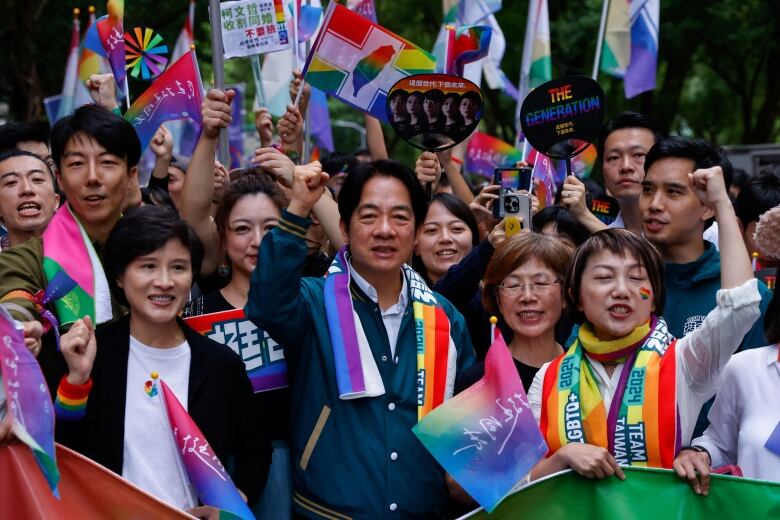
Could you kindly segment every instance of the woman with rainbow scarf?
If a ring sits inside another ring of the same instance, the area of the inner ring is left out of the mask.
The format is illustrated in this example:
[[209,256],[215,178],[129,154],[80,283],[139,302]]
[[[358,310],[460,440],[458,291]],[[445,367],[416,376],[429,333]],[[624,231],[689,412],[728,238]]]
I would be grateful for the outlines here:
[[624,477],[620,465],[671,468],[676,455],[690,440],[700,408],[716,391],[720,373],[759,314],[760,295],[719,166],[689,173],[689,187],[714,211],[719,224],[722,265],[718,306],[711,311],[700,328],[678,341],[670,335],[661,316],[664,300],[663,263],[657,250],[646,240],[623,229],[609,229],[596,233],[577,250],[564,285],[569,308],[579,312],[582,324],[564,354],[540,368],[527,397],[549,447],[548,456],[531,471],[531,480],[569,468],[588,478]]

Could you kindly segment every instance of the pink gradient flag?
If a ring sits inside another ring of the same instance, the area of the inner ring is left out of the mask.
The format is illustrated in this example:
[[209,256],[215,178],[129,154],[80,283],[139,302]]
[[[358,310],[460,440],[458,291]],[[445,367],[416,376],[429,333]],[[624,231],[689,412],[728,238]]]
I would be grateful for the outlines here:
[[135,100],[124,116],[134,127],[141,142],[141,148],[144,150],[161,124],[167,121],[189,118],[193,119],[196,123],[201,124],[202,85],[195,52],[193,49],[168,67],[161,75],[157,77],[149,88]]
[[254,520],[254,516],[236,488],[232,480],[200,430],[165,382],[160,378],[163,401],[177,449],[181,455],[181,460],[190,482],[196,490],[201,503],[220,509],[220,517],[226,514],[239,518]]
[[531,411],[518,373],[502,336],[498,334],[487,353],[484,376],[478,382],[430,412],[412,430],[441,466],[483,507],[490,513],[510,491],[546,453],[548,449]]
[[84,45],[100,55],[107,57],[116,81],[117,86],[123,93],[126,76],[123,20],[124,8],[124,0],[109,0],[107,4],[108,14],[98,18],[96,22],[91,25],[85,38]]
[[16,328],[13,318],[0,305],[0,372],[8,408],[12,423],[12,431],[20,441],[29,447],[54,496],[59,497],[57,486],[60,479],[60,474],[56,463],[54,441],[54,411],[49,391],[37,360],[25,345],[23,332]]
[[468,173],[477,174],[492,180],[494,169],[498,167],[513,167],[515,163],[522,160],[522,155],[521,151],[509,144],[497,138],[481,132],[476,132],[469,142],[465,159],[465,171]]

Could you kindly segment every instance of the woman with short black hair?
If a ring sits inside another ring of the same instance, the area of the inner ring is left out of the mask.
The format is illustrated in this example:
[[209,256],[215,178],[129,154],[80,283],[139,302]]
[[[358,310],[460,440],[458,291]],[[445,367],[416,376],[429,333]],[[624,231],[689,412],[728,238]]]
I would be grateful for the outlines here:
[[257,414],[251,402],[252,390],[241,359],[227,347],[202,336],[186,326],[177,316],[188,298],[193,278],[199,272],[204,247],[188,226],[169,208],[145,206],[130,211],[117,224],[106,241],[104,264],[108,282],[117,299],[130,308],[128,315],[94,332],[90,317],[77,321],[61,339],[61,350],[69,371],[60,383],[55,404],[58,440],[105,466],[146,491],[181,509],[191,509],[198,505],[189,481],[179,469],[181,463],[152,373],[159,373],[195,422],[219,459],[227,465],[232,458],[236,462],[232,480],[251,502],[258,497],[264,486],[270,460],[270,444],[263,438]]

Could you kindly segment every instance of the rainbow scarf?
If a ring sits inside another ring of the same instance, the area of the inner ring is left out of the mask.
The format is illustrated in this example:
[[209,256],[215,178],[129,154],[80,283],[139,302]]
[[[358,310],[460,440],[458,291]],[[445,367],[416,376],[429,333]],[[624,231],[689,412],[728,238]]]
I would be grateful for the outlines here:
[[[550,364],[544,379],[540,428],[550,448],[548,456],[569,442],[583,442],[609,449],[620,465],[670,468],[680,446],[679,418],[676,403],[676,383],[675,340],[668,331],[664,320],[652,317],[650,321],[624,338],[608,342],[599,342],[588,324],[581,326],[578,336],[565,353]],[[626,360],[609,411],[605,406],[590,362],[590,358],[607,361]]]
[[[329,269],[324,288],[324,300],[329,331],[335,362],[337,383],[341,400],[383,395],[385,391],[372,351],[353,306],[350,290],[350,267],[345,246],[338,253]],[[456,357],[456,350],[450,335],[450,324],[447,316],[422,278],[412,269],[405,264],[402,268],[411,296],[416,331],[418,420],[453,395]]]
[[43,269],[48,285],[57,280],[61,280],[66,276],[75,282],[67,293],[54,300],[55,310],[60,326],[68,325],[85,316],[89,315],[95,324],[107,322],[112,318],[111,299],[107,281],[99,258],[93,247],[90,239],[66,202],[55,214],[42,234],[43,250]]

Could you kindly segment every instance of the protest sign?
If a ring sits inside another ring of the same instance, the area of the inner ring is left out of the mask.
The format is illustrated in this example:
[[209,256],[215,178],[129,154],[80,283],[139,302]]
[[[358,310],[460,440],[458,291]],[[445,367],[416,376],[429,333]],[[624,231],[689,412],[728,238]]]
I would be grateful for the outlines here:
[[303,71],[304,77],[307,82],[339,100],[383,121],[387,121],[386,103],[388,92],[397,81],[406,76],[434,72],[436,59],[430,54],[397,35],[361,16],[336,2],[329,2],[322,26],[307,58]]
[[476,131],[469,142],[465,158],[465,172],[482,176],[492,180],[495,168],[502,167],[510,167],[515,166],[515,163],[522,160],[522,152],[508,143],[484,133]]
[[240,0],[220,3],[223,51],[225,58],[242,57],[282,50],[289,47],[291,41],[288,31],[282,0]]
[[548,448],[533,416],[511,355],[501,335],[497,335],[486,357],[484,377],[475,384],[430,412],[413,429],[414,433],[448,473],[484,508],[491,511],[547,452]]
[[596,81],[583,76],[568,76],[544,83],[529,93],[521,107],[521,126],[525,137],[536,150],[556,159],[568,159],[580,153],[597,138],[605,112],[604,92]]
[[615,221],[620,210],[617,200],[609,196],[605,196],[598,198],[593,198],[589,200],[588,206],[591,212],[604,224],[609,225]]
[[243,309],[236,309],[186,318],[185,322],[195,331],[213,340],[228,346],[241,357],[245,364],[248,376],[256,393],[289,386],[283,348],[278,344],[266,333],[245,317]]
[[398,135],[417,148],[432,151],[441,151],[452,147],[466,139],[475,129],[481,118],[483,111],[483,100],[480,90],[474,83],[457,76],[442,74],[421,74],[405,77],[396,82],[390,90],[387,99],[387,117],[391,125]]
[[59,498],[57,487],[60,477],[55,458],[54,439],[54,409],[49,391],[39,365],[35,357],[26,347],[23,332],[17,328],[12,317],[0,305],[0,372],[8,410],[11,418],[12,430],[16,437],[30,449],[53,494]]
[[554,519],[575,517],[580,520],[625,519],[639,520],[729,518],[777,518],[780,507],[780,484],[731,476],[711,475],[709,495],[705,497],[695,494],[688,483],[679,478],[673,471],[654,468],[624,467],[625,480],[609,477],[601,479],[587,479],[568,470],[537,481],[506,498],[499,507],[490,513],[480,510],[463,517],[473,520],[513,520],[519,518]]

